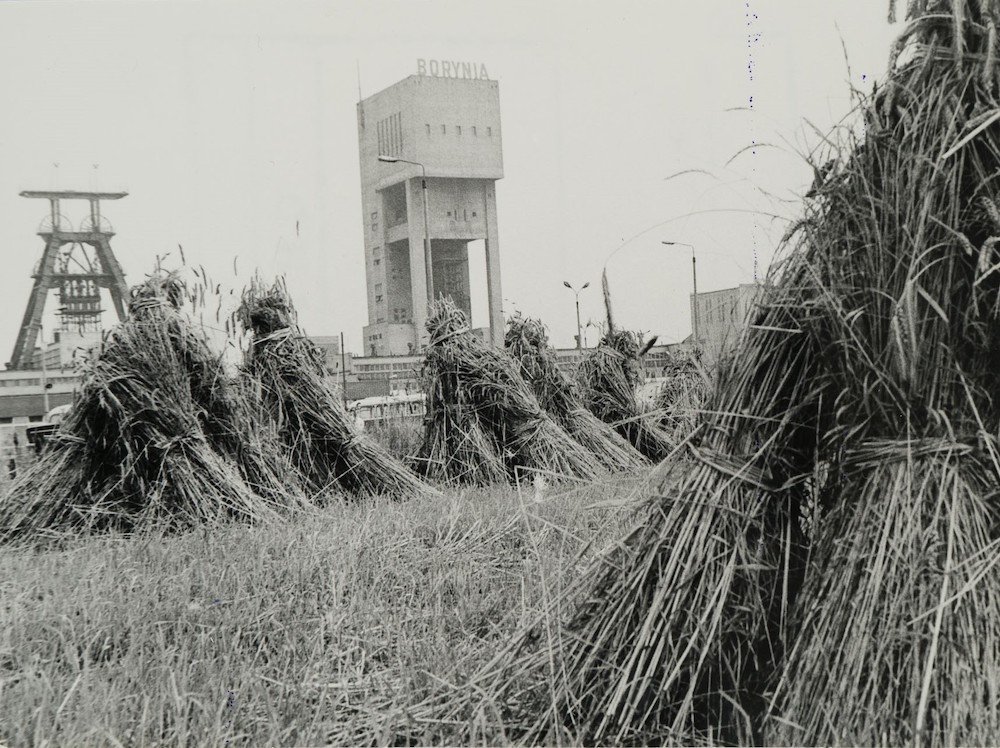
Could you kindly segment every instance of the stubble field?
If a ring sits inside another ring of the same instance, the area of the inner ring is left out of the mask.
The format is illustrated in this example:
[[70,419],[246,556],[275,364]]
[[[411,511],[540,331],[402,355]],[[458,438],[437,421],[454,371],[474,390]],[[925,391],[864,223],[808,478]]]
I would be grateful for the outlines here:
[[642,492],[640,477],[542,492],[505,488],[450,490],[444,496],[397,503],[381,500],[333,506],[271,527],[216,526],[178,535],[82,538],[48,550],[0,549],[0,741],[10,746],[59,744],[160,745],[284,745],[409,743],[474,733],[491,745],[511,740],[499,715],[476,728],[438,722],[423,709],[409,716],[407,708],[460,683],[504,644],[517,627],[537,617],[601,547],[619,537],[630,515],[628,500]]

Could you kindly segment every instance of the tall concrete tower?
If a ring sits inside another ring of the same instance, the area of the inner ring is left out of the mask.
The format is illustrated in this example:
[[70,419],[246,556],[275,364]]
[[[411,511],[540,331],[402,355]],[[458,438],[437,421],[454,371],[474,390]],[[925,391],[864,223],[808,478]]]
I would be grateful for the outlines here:
[[[435,61],[417,66],[424,74],[413,75],[358,103],[359,144],[369,325],[364,330],[365,355],[403,355],[420,350],[426,341],[425,325],[431,285],[435,297],[448,296],[471,317],[469,243],[482,240],[484,244],[489,316],[488,336],[495,345],[502,345],[503,331],[495,182],[503,176],[498,83],[488,79],[483,66]],[[427,272],[426,256],[430,257],[431,273]]]

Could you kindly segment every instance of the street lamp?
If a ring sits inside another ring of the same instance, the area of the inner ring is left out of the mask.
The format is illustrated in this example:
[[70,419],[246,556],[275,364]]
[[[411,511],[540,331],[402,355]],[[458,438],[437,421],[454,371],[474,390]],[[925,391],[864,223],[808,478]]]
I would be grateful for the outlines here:
[[577,337],[577,349],[582,351],[582,332],[580,316],[579,297],[580,292],[589,287],[589,282],[584,283],[579,290],[573,288],[573,287],[568,281],[564,281],[564,286],[574,292],[575,296],[577,327],[578,332]]
[[697,283],[696,276],[696,263],[695,250],[694,246],[688,243],[671,241],[661,241],[662,244],[668,246],[682,246],[689,247],[692,252],[693,297],[692,314],[692,320],[694,343],[695,352],[697,352],[700,340],[699,336],[698,315]]
[[421,167],[424,223],[424,251],[427,298],[428,305],[434,301],[434,294],[432,268],[431,245],[429,236],[428,215],[428,205],[426,175],[426,169],[423,163],[386,155],[378,155],[378,161],[385,163],[405,163]]

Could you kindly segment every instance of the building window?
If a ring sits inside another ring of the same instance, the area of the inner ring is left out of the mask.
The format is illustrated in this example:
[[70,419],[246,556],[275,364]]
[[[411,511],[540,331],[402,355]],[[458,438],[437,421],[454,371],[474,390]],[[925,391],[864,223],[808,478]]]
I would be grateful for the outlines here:
[[381,262],[381,259],[377,258],[376,258],[373,263],[375,266],[379,266]]
[[456,125],[456,133],[457,137],[461,137],[462,131],[462,129],[460,125]]
[[487,129],[487,135],[488,137],[492,137],[492,128],[488,126]]
[[441,130],[442,134],[446,134],[446,125],[444,124],[441,125]]
[[403,148],[403,137],[401,119],[401,113],[397,113],[381,120],[377,124],[377,139],[378,150],[379,154],[392,155],[401,155]]
[[476,126],[472,126],[471,129],[473,138],[477,136],[477,128]]
[[431,127],[429,124],[425,124],[426,133],[429,138],[431,134]]
[[375,299],[376,303],[381,303],[383,299],[383,296],[381,295],[376,295]]
[[474,211],[472,213],[473,218],[477,217],[477,213],[478,212]]

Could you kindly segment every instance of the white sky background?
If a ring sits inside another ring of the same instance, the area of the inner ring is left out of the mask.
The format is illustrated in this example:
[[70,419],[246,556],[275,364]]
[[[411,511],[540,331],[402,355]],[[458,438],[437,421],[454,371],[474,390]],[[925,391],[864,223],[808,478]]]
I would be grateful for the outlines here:
[[[349,350],[359,351],[366,312],[356,115],[358,68],[366,97],[414,72],[419,57],[482,62],[500,85],[505,176],[497,188],[504,309],[543,318],[557,345],[571,346],[575,323],[572,295],[561,282],[593,284],[581,295],[582,319],[601,320],[600,269],[611,251],[645,229],[693,211],[764,210],[795,217],[799,205],[766,200],[753,184],[788,199],[803,194],[813,176],[793,148],[806,149],[819,141],[803,119],[826,131],[850,110],[846,46],[853,84],[866,91],[884,74],[894,29],[887,22],[885,1],[701,0],[696,3],[656,2],[285,2],[36,2],[0,1],[0,240],[4,261],[0,290],[7,311],[0,319],[0,361],[11,351],[43,242],[34,234],[48,204],[19,197],[21,189],[126,189],[130,196],[103,208],[117,232],[112,245],[131,283],[148,273],[156,256],[184,247],[187,260],[237,290],[257,267],[266,275],[284,274],[309,334],[345,333]],[[679,219],[643,234],[616,253],[608,265],[617,323],[677,341],[689,333],[690,254],[684,247],[661,247],[662,238],[697,245],[699,290],[714,290],[753,280],[755,256],[762,276],[785,224],[760,215],[715,212]],[[725,168],[732,155],[755,142],[781,146],[745,152]],[[683,169],[707,169],[719,177],[696,175],[664,179]]]

